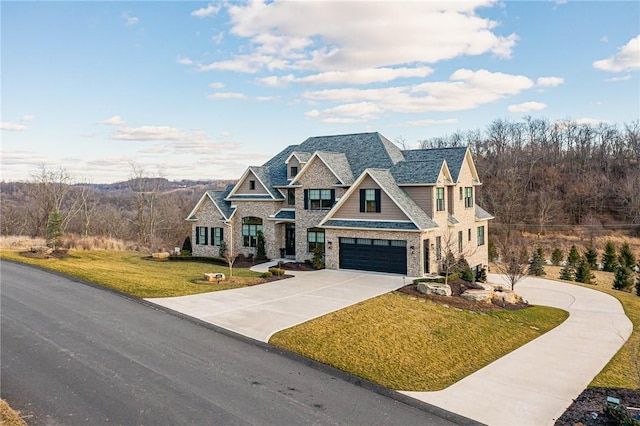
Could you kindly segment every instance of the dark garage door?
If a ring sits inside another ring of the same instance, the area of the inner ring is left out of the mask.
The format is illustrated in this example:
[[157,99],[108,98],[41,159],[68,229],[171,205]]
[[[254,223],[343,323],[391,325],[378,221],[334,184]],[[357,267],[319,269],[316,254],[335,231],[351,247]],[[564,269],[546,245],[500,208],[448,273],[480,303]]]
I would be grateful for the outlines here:
[[362,270],[403,274],[407,274],[407,264],[406,241],[402,240],[391,240],[344,238],[340,238],[339,255],[340,268]]

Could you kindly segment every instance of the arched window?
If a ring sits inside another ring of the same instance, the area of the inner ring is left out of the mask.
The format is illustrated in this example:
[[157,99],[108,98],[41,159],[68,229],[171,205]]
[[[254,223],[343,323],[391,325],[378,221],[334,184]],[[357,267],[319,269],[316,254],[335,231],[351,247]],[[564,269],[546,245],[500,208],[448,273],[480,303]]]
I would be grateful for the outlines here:
[[257,243],[257,232],[263,230],[262,219],[255,217],[243,217],[242,220],[242,226],[243,246],[248,247],[256,247]]

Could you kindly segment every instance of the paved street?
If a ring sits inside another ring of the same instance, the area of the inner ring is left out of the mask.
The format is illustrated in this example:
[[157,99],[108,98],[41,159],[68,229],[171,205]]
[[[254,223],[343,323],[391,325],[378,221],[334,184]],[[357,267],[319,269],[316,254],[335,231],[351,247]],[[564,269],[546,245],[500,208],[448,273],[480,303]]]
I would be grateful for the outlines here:
[[[423,424],[436,425],[455,424],[451,420],[464,423],[463,419],[452,417],[448,420],[354,385],[324,372],[275,353],[271,350],[236,339],[121,296],[36,269],[3,261],[1,266],[1,397],[28,416],[30,425],[112,424],[139,425],[275,424],[279,425],[314,424]],[[432,408],[445,417],[448,413]]]

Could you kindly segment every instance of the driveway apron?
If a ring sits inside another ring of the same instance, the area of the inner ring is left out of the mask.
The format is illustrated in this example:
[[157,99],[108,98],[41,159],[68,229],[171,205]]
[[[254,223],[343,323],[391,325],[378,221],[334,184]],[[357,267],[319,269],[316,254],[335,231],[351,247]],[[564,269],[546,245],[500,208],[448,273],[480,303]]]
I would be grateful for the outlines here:
[[[436,392],[402,392],[409,396],[490,425],[552,425],[557,419],[618,351],[631,334],[632,324],[625,314],[618,300],[602,292],[574,285],[538,278],[528,277],[516,285],[515,291],[532,304],[556,307],[570,312],[569,318],[559,326],[444,390]],[[490,274],[490,282],[502,283],[502,276]]]
[[322,270],[311,272],[297,272],[295,277],[250,287],[179,297],[147,299],[154,303],[266,343],[274,333],[371,298],[398,289],[404,285],[405,280],[402,276],[341,270]]

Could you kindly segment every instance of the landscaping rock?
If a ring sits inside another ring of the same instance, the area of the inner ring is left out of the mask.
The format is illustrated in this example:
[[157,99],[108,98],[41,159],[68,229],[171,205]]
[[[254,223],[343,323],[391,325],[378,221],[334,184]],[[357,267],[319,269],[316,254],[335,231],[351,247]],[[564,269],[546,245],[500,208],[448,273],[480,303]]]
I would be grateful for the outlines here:
[[158,252],[156,253],[152,253],[152,258],[161,259],[165,259],[169,257],[170,255],[170,253],[166,252]]
[[461,294],[461,297],[467,300],[479,302],[491,303],[494,292],[486,290],[475,290],[467,290]]
[[422,282],[417,283],[417,290],[424,294],[431,294],[445,296],[451,296],[452,294],[451,287],[448,285],[436,283]]
[[523,303],[523,299],[511,290],[503,290],[501,291],[495,291],[493,295],[493,301],[511,304]]
[[222,273],[205,273],[204,276],[204,280],[210,282],[216,282],[225,280],[225,275]]

